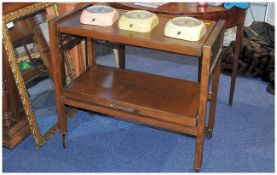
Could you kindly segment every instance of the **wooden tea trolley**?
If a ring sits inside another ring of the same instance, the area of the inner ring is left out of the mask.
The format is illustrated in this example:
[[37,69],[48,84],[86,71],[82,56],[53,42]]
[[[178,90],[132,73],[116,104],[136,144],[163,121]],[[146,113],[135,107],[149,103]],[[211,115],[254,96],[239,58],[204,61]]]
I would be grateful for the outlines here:
[[[160,128],[194,136],[196,137],[196,146],[194,166],[194,171],[200,171],[202,160],[203,145],[205,130],[207,136],[211,137],[214,124],[218,84],[220,72],[221,52],[223,40],[224,22],[221,20],[217,22],[205,21],[207,28],[206,34],[197,42],[192,42],[165,37],[163,34],[166,22],[173,17],[162,15],[158,15],[160,21],[158,26],[149,33],[141,33],[119,30],[117,22],[111,27],[92,26],[80,24],[80,15],[82,10],[88,6],[86,5],[58,17],[49,22],[51,55],[53,70],[56,101],[59,123],[59,130],[62,135],[64,147],[67,128],[67,119],[64,114],[66,105],[72,106],[105,114],[154,127]],[[128,45],[165,51],[193,56],[202,60],[199,73],[199,81],[190,81],[171,78],[119,68],[108,67],[96,64],[95,57],[95,52],[93,46],[93,40],[99,40],[120,45]],[[86,71],[77,78],[69,85],[65,85],[63,48],[63,35],[72,35],[80,37],[86,40],[86,52],[87,58]],[[208,126],[205,129],[205,117],[208,98],[210,101],[210,105]],[[120,11],[121,14],[126,11]]]

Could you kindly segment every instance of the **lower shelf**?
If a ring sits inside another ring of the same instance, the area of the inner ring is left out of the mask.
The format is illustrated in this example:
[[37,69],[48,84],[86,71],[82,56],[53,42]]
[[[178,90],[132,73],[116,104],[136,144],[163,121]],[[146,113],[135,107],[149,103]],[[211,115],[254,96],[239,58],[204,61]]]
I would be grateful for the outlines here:
[[[150,117],[153,119],[189,127],[196,127],[196,122],[197,110],[199,95],[199,84],[196,82],[177,79],[160,76],[144,73],[128,70],[119,69],[115,68],[97,65],[86,72],[71,83],[71,84],[64,88],[62,101],[67,104],[100,112],[110,114],[108,110],[118,111],[127,114],[136,115],[142,117]],[[89,106],[95,106],[104,108],[100,111],[94,108],[89,108]]]

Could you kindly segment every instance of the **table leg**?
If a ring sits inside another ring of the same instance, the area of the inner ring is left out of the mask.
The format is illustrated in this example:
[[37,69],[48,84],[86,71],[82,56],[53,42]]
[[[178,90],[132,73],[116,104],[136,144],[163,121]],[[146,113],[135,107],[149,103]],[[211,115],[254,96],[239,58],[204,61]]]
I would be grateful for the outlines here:
[[240,49],[242,38],[243,28],[243,24],[239,24],[237,27],[236,38],[234,52],[233,66],[232,71],[231,83],[229,97],[229,105],[231,106],[233,104],[233,100],[235,85],[237,73],[237,69],[239,56]]
[[62,37],[60,34],[56,35],[60,38],[59,42],[57,42],[57,45],[60,45],[59,50],[57,50],[59,53],[60,57],[56,58],[60,60],[60,64],[59,68],[60,66],[61,78],[62,86],[65,86],[66,84],[66,77],[65,66],[64,62],[65,64],[65,54],[63,46],[63,42]]
[[60,38],[60,34],[58,33],[56,24],[54,21],[50,21],[49,24],[50,49],[51,55],[51,60],[53,68],[53,79],[55,92],[56,102],[56,106],[58,117],[58,126],[59,130],[62,135],[63,143],[64,148],[65,146],[65,137],[67,130],[67,119],[65,115],[65,106],[61,99],[63,84],[66,82],[63,82],[63,72],[60,70],[63,70],[64,64],[63,62],[60,62],[60,56],[59,58],[60,52],[60,47],[59,49],[60,44],[61,44],[59,39],[57,38]]
[[199,57],[198,62],[198,82],[200,82],[201,78],[201,67],[202,57]]
[[116,65],[118,68],[125,69],[125,45],[122,44],[121,43],[117,49],[113,49],[113,53],[114,51]]
[[93,41],[91,38],[87,38],[86,41],[86,69],[90,67],[94,67],[92,66],[96,65],[96,53]]

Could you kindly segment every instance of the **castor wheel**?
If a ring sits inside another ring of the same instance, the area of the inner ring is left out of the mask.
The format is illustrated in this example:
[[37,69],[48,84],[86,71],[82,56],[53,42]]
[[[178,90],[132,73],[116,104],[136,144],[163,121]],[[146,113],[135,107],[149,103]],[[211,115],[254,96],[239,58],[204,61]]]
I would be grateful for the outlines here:
[[66,133],[62,133],[62,142],[63,148],[66,148]]
[[208,139],[212,138],[212,134],[213,130],[211,129],[207,129],[209,128],[205,127],[205,135]]
[[194,166],[194,170],[193,168],[194,172],[198,173],[199,171],[200,173],[200,168],[195,168]]

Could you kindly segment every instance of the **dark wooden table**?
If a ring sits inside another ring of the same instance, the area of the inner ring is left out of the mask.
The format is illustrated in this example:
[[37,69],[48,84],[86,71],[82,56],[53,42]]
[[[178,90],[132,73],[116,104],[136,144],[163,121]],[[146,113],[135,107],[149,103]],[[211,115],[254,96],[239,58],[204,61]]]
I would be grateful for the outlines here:
[[217,21],[221,19],[225,20],[225,28],[229,28],[232,27],[237,26],[235,45],[234,54],[232,74],[231,81],[229,97],[229,105],[232,105],[236,79],[239,54],[241,43],[243,28],[245,17],[246,11],[235,7],[229,10],[226,9],[222,6],[214,7],[210,6],[206,7],[201,7],[197,6],[197,3],[168,3],[161,6],[157,8],[149,8],[141,6],[134,5],[133,3],[110,3],[110,5],[117,8],[130,10],[141,9],[147,10],[159,14],[165,14],[174,16],[178,16],[185,15],[195,17],[201,19],[212,20]]
[[[63,144],[65,147],[67,127],[67,119],[65,116],[65,105],[71,106],[102,113],[130,121],[168,130],[178,132],[196,137],[196,143],[194,167],[195,171],[199,171],[202,164],[203,140],[204,140],[206,112],[208,98],[211,102],[206,131],[207,136],[211,137],[214,124],[217,93],[220,70],[221,54],[224,32],[224,21],[221,20],[217,22],[205,21],[207,28],[206,34],[197,42],[192,42],[165,37],[163,34],[164,28],[168,20],[172,19],[172,16],[158,14],[160,24],[149,33],[141,33],[119,30],[117,22],[111,27],[92,26],[80,24],[80,15],[82,11],[88,5],[84,5],[49,22],[51,57],[53,65],[53,74],[59,125],[59,130],[62,134]],[[103,40],[107,42],[153,49],[194,56],[194,59],[201,58],[201,79],[198,81],[190,81],[171,78],[129,70],[122,68],[116,68],[98,65],[96,64],[93,44],[93,40]],[[72,35],[82,37],[86,40],[87,63],[85,72],[83,73],[70,84],[66,85],[64,79],[65,75],[64,68],[63,42],[62,35]],[[121,9],[120,14],[125,13]]]

